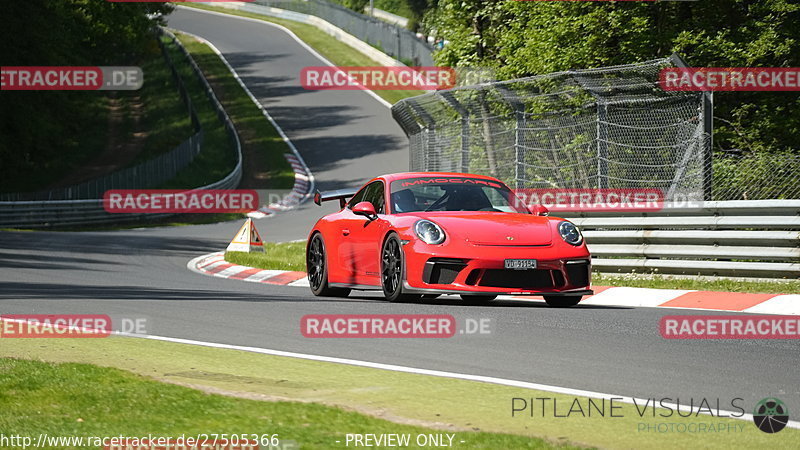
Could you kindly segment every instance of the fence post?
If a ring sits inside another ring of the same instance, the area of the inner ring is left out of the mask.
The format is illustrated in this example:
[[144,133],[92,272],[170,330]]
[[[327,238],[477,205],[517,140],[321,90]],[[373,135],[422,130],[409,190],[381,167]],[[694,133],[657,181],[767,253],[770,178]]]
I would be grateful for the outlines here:
[[451,92],[447,91],[440,91],[436,93],[461,116],[461,128],[460,171],[463,173],[469,173],[469,160],[470,138],[470,113],[461,103],[457,101]]
[[[699,114],[702,121],[703,132],[707,135],[708,144],[703,150],[703,196],[705,201],[712,201],[713,177],[712,169],[713,165],[713,159],[712,155],[713,149],[713,91],[703,91],[702,96]],[[669,58],[676,67],[687,69],[688,65],[682,57],[678,53],[673,53]]]
[[603,189],[608,188],[608,118],[607,103],[598,98],[598,102],[597,109],[598,113],[597,124],[597,154],[598,188]]
[[515,163],[515,188],[520,189],[524,188],[525,182],[525,165],[524,130],[526,126],[525,105],[519,98],[519,96],[501,84],[497,84],[495,88],[514,110],[515,122],[514,135]]
[[425,149],[424,156],[424,162],[423,167],[425,171],[430,171],[432,162],[437,164],[436,170],[440,169],[438,166],[440,149],[436,148],[432,148],[430,141],[430,136],[432,133],[435,139],[435,133],[436,121],[431,115],[420,106],[414,103],[409,103],[409,105],[413,111],[418,117],[424,125],[425,137],[425,143],[423,147]]
[[597,159],[597,188],[603,189],[608,187],[608,107],[607,103],[586,81],[580,72],[575,70],[571,70],[567,72],[580,86],[594,97],[597,104],[596,133],[597,151],[596,155]]

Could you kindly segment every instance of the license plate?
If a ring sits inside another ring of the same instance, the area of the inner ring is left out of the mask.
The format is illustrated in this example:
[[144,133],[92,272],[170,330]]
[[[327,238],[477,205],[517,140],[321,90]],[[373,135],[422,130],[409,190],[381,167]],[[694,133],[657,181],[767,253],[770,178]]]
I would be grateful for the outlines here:
[[504,263],[505,269],[523,270],[530,269],[535,269],[537,266],[537,260],[533,259],[506,259]]

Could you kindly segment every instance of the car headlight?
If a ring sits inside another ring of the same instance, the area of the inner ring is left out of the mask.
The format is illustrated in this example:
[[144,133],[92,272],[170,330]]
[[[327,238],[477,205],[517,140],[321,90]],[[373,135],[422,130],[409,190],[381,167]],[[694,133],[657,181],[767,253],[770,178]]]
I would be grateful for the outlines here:
[[564,241],[572,245],[579,245],[583,242],[583,238],[578,228],[574,224],[570,222],[565,221],[559,223],[558,228],[559,233]]
[[442,228],[437,224],[431,221],[422,219],[416,222],[415,227],[416,235],[424,242],[431,245],[441,244],[445,239],[445,234]]

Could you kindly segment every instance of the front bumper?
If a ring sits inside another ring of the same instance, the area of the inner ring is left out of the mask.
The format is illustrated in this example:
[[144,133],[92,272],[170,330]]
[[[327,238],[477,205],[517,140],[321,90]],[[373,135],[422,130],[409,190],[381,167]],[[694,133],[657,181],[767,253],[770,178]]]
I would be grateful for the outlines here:
[[[406,273],[405,290],[410,293],[440,293],[444,292],[470,294],[497,295],[542,295],[565,296],[590,295],[591,259],[585,246],[567,248],[511,246],[485,247],[474,247],[457,252],[445,251],[445,247],[427,246],[423,243],[412,243],[405,247],[406,263]],[[537,268],[524,270],[504,269],[504,259],[537,259]]]

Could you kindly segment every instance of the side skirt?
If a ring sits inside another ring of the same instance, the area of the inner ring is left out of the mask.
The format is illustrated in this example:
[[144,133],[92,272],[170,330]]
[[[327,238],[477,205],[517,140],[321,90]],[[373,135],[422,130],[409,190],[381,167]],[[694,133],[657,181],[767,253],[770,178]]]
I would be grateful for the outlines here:
[[363,290],[368,291],[375,290],[379,290],[383,289],[379,286],[365,285],[360,284],[338,283],[329,283],[329,286],[334,287],[341,288],[345,288],[357,290]]

